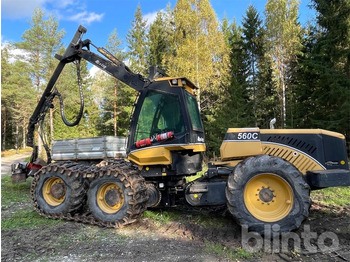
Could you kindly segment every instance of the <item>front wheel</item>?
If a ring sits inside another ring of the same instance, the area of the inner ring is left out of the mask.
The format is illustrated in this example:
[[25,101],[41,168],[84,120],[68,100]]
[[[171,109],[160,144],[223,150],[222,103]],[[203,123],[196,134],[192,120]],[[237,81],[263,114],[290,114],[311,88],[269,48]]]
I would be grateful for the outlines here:
[[277,225],[281,232],[287,232],[299,227],[304,220],[308,216],[310,204],[311,203],[309,193],[310,189],[308,184],[304,180],[302,174],[290,163],[278,157],[263,155],[251,157],[238,164],[234,171],[229,176],[226,189],[226,195],[228,208],[232,215],[238,220],[239,224],[247,226],[254,231],[263,234],[265,225]]
[[54,163],[47,166],[36,173],[32,185],[31,189],[32,201],[39,212],[41,212],[53,215],[67,215],[68,213],[72,214],[80,210],[86,202],[86,185],[81,176],[77,173],[73,173],[68,167],[62,166],[58,163]]

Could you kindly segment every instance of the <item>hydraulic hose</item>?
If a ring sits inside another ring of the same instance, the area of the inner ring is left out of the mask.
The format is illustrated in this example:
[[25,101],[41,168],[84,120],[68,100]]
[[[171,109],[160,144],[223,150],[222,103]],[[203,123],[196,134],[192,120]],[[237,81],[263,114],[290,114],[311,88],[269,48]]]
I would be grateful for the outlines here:
[[80,108],[79,113],[75,121],[72,123],[67,120],[65,116],[64,109],[63,99],[61,94],[60,94],[57,90],[55,94],[59,97],[60,105],[60,110],[62,121],[68,126],[72,127],[78,125],[83,115],[84,107],[84,99],[81,80],[80,69],[80,60],[76,60],[77,74],[78,78],[78,82],[80,98]]

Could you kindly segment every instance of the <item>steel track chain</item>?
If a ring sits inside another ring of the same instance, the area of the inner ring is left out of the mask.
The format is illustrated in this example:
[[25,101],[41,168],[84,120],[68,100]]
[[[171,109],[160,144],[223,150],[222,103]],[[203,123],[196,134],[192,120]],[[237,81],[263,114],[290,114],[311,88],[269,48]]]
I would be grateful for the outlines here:
[[[69,161],[52,163],[44,167],[35,174],[31,186],[31,192],[30,190],[31,197],[34,207],[39,214],[45,218],[66,220],[104,227],[113,228],[118,228],[135,222],[140,215],[146,210],[146,205],[148,198],[146,184],[143,177],[138,172],[131,164],[121,160],[102,161],[100,164],[91,166]],[[135,209],[128,213],[128,216],[124,217],[122,222],[108,222],[95,218],[91,212],[87,209],[85,212],[72,214],[54,213],[48,213],[41,209],[37,202],[36,193],[36,189],[40,176],[52,170],[55,171],[59,170],[60,174],[82,176],[85,181],[89,183],[103,175],[106,171],[108,175],[117,174],[125,177],[121,179],[126,179],[131,182],[130,185],[134,192],[132,193],[133,197],[132,203]]]

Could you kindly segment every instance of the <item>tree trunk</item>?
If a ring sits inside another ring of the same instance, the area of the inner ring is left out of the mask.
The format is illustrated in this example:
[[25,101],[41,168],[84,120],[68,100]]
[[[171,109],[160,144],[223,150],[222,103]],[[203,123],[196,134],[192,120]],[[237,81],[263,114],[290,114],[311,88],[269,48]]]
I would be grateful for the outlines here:
[[6,138],[7,124],[7,111],[5,106],[4,108],[4,112],[2,116],[3,120],[3,134],[2,147],[2,151],[5,151],[6,147],[5,146],[6,142]]
[[17,121],[15,122],[17,122],[16,125],[16,134],[15,132],[16,140],[16,146],[15,144],[16,149],[16,153],[18,153],[19,147],[19,125]]
[[[195,55],[196,65],[196,84],[195,82],[197,89],[198,87],[198,106],[200,111],[201,109],[201,96],[199,78],[199,65],[198,48],[198,35],[199,33],[196,28],[195,41],[195,51],[196,57]],[[195,11],[198,16],[199,11],[198,10],[198,5],[196,2],[195,7]]]
[[23,148],[26,148],[26,123],[25,119],[27,118],[23,117],[22,126],[22,131],[23,139],[22,137]]
[[277,50],[277,65],[279,73],[280,90],[282,94],[281,95],[281,116],[282,128],[286,128],[286,100],[285,93],[286,89],[285,82],[285,73],[283,69],[284,65],[284,61],[281,49],[283,48],[281,47],[280,46]]
[[41,132],[42,132],[41,127],[42,126],[38,125],[38,129],[37,131],[38,135],[37,137],[38,141],[37,139],[38,151],[38,156],[41,156],[42,152],[42,141],[40,136]]
[[114,97],[115,97],[113,105],[114,115],[113,114],[114,120],[114,136],[117,136],[117,86],[115,83],[114,88]]
[[252,78],[253,86],[252,84],[253,90],[253,106],[255,126],[256,127],[258,126],[257,119],[257,106],[256,90],[256,86],[255,69],[255,59],[253,58],[251,63],[252,73]]
[[[40,137],[41,132],[41,128],[39,124],[38,126],[38,139],[37,143],[38,147],[38,156],[40,156],[42,152],[42,141]],[[36,79],[36,83],[35,83],[37,90],[37,102],[41,101],[40,100],[40,75],[38,74],[37,73],[35,77]],[[37,51],[36,56],[36,63],[40,63],[40,55],[39,51]]]
[[53,115],[54,109],[52,108],[50,108],[50,142],[51,140],[51,143],[54,138],[54,130],[53,119]]
[[283,107],[282,106],[283,118],[283,128],[286,128],[286,88],[284,79],[284,75],[283,74],[281,79],[282,81],[282,105]]

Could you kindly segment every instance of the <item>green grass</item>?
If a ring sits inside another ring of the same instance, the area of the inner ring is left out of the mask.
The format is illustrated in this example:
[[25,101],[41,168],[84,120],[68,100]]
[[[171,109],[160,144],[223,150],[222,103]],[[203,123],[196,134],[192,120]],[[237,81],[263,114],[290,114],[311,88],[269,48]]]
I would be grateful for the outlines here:
[[26,257],[24,257],[26,261],[32,261],[38,257],[40,255],[31,253],[26,255],[24,256]]
[[199,214],[191,215],[191,217],[188,217],[190,221],[195,222],[193,223],[198,224],[206,228],[222,228],[228,225],[229,222],[230,224],[232,220],[228,221],[228,219],[220,216],[211,215],[204,212],[204,213]]
[[26,147],[28,148],[16,150],[14,149],[3,151],[1,153],[1,157],[6,157],[14,155],[18,153],[31,152],[34,150],[30,147]]
[[161,225],[167,224],[171,222],[178,221],[180,221],[181,217],[181,215],[173,211],[168,211],[170,212],[160,210],[158,211],[154,211],[146,210],[143,215],[144,218],[148,218],[154,221],[156,224]]
[[30,201],[30,190],[31,180],[33,179],[27,179],[27,181],[25,182],[18,183],[14,184],[11,182],[11,178],[10,176],[6,176],[6,177],[1,178],[1,200],[2,206],[8,206],[14,203],[17,203],[25,201]]
[[49,226],[55,225],[62,222],[60,220],[56,220],[48,219],[42,217],[37,213],[34,211],[26,211],[22,210],[24,211],[18,211],[13,214],[9,218],[5,220],[1,220],[1,230],[11,229],[22,228],[34,228],[38,226],[47,225],[51,225]]
[[155,222],[158,226],[168,224],[172,222],[188,222],[193,224],[197,224],[202,226],[205,228],[222,228],[232,221],[226,218],[219,215],[209,215],[206,211],[196,212],[191,212],[189,213],[183,210],[173,209],[168,211],[156,210],[146,210],[143,215],[144,218],[147,218]]
[[205,241],[205,251],[208,253],[215,254],[221,257],[229,259],[229,260],[246,259],[254,257],[254,254],[245,251],[241,248],[227,247],[221,244],[212,242],[210,241]]
[[[55,225],[61,221],[48,219],[42,217],[31,209],[25,208],[27,205],[30,206],[30,191],[31,179],[28,178],[26,182],[12,184],[10,175],[5,177],[1,178],[1,202],[2,208],[12,206],[6,211],[7,215],[2,217],[1,221],[1,230],[9,229],[24,228],[34,228],[41,225]],[[13,214],[8,212],[10,212],[17,209]],[[20,211],[19,208],[23,208]],[[7,217],[5,219],[3,217]]]
[[350,204],[350,187],[335,187],[331,188],[328,188],[320,190],[312,191],[311,193],[311,197],[314,201],[318,201],[324,204],[329,204],[337,206],[349,206]]

